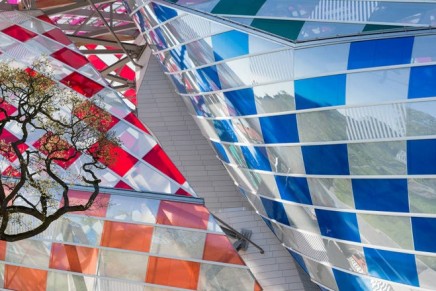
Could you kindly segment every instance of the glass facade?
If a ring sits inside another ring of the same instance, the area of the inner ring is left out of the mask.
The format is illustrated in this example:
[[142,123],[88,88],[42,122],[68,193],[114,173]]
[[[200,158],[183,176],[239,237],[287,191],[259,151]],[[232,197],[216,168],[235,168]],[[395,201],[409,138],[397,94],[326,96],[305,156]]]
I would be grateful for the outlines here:
[[[25,70],[35,60],[44,57],[56,76],[52,81],[77,92],[84,101],[100,97],[99,107],[91,108],[92,112],[108,111],[112,115],[108,125],[119,139],[121,145],[110,148],[115,161],[96,174],[102,179],[100,193],[87,211],[70,213],[53,222],[47,230],[29,239],[13,242],[0,241],[0,289],[17,290],[206,290],[216,289],[235,290],[262,290],[251,273],[200,198],[196,198],[195,193],[155,139],[122,100],[120,95],[109,87],[107,83],[75,46],[65,41],[65,36],[47,17],[39,12],[28,12],[9,11],[0,13],[0,60]],[[82,153],[75,159],[58,165],[62,178],[70,184],[69,199],[71,205],[83,204],[94,190],[77,184],[77,171],[80,164],[87,161],[87,153]],[[17,156],[6,155],[0,164],[2,176],[12,176],[11,167],[17,163]],[[1,130],[0,141],[8,143],[18,139],[19,133],[13,125]],[[28,142],[22,149],[39,150],[43,137],[35,131],[29,134]],[[34,224],[31,220],[10,224],[7,233],[20,233],[29,229]],[[12,116],[17,109],[17,104],[7,104],[3,101],[2,109]],[[62,203],[60,197],[54,198],[53,204]]]
[[[132,1],[132,12],[142,14],[144,35],[177,91],[236,184],[274,233],[313,280],[327,290],[415,290],[421,288],[435,289],[434,256],[435,203],[436,147],[434,108],[436,72],[432,47],[435,38],[433,29],[436,4],[427,2],[357,1],[324,0],[298,1],[263,0],[259,1],[179,1]],[[252,31],[247,25],[267,32]],[[242,25],[229,24],[228,19],[236,21]]]

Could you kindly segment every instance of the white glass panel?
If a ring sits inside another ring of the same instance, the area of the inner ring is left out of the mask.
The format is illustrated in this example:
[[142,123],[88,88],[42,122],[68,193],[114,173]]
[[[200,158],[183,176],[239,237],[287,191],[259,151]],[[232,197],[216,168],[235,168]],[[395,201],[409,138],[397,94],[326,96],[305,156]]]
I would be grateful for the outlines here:
[[49,272],[47,280],[47,291],[56,291],[60,290],[65,291],[90,291],[94,290],[95,278],[82,276],[63,273]]
[[102,276],[139,281],[144,281],[146,274],[147,265],[148,261],[148,255],[143,254],[139,253],[133,253],[123,252],[108,250],[100,250],[100,257],[98,269],[98,275]]
[[198,290],[210,291],[215,290],[239,291],[242,290],[254,290],[254,279],[248,270],[249,269],[234,268],[215,265],[206,264],[202,264],[201,266]]
[[436,179],[409,179],[408,182],[409,200],[410,208],[410,212],[425,213],[436,213]]
[[111,195],[111,197],[107,212],[107,217],[119,220],[128,221],[133,221],[151,223],[155,223],[160,201],[158,200],[139,198],[119,196],[115,195]]
[[312,201],[314,205],[331,207],[340,208],[355,208],[353,195],[351,183],[351,179],[324,179],[308,178],[308,183],[311,195]]
[[289,147],[291,146],[277,146],[275,147],[266,147],[271,167],[273,172],[279,173],[292,174],[305,174],[305,169],[301,151],[301,147],[297,146]]
[[51,242],[46,242],[34,240],[22,240],[7,244],[6,261],[14,263],[20,264],[31,267],[48,268],[50,255]]

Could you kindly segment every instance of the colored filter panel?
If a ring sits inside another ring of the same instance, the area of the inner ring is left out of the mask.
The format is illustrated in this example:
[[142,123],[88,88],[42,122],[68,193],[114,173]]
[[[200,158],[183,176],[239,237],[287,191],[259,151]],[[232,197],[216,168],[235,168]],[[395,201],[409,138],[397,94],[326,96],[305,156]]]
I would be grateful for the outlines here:
[[365,247],[364,251],[369,273],[374,276],[383,279],[396,282],[415,286],[419,286],[418,277],[416,268],[415,257],[414,255],[389,251],[374,249]]
[[357,242],[361,242],[359,231],[356,214],[336,211],[332,211],[317,209],[315,210],[321,234],[327,236],[335,238]]

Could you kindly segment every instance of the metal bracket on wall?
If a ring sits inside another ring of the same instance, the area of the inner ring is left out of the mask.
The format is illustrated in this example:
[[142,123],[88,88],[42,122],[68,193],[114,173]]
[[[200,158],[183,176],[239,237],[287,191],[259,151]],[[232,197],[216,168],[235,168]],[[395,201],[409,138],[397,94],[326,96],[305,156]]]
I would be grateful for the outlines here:
[[252,231],[247,229],[241,229],[241,232],[239,232],[228,224],[213,214],[211,214],[218,222],[226,235],[233,238],[236,238],[237,240],[233,245],[237,251],[242,250],[247,250],[249,243],[251,244],[258,249],[261,254],[264,254],[264,250],[258,245],[251,240]]

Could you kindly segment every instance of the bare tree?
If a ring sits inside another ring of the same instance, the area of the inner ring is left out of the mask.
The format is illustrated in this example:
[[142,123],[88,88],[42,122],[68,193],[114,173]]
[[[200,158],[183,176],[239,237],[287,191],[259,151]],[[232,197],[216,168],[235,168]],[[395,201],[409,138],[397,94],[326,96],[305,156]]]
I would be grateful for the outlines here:
[[[3,168],[7,167],[0,178],[0,240],[15,241],[34,236],[46,230],[50,224],[68,212],[87,210],[91,207],[100,191],[98,173],[114,160],[109,150],[120,143],[109,130],[111,115],[100,108],[102,104],[95,98],[91,100],[80,96],[70,89],[53,81],[49,67],[45,61],[41,60],[34,63],[31,68],[24,69],[16,66],[14,62],[0,63],[0,152]],[[74,183],[88,185],[92,190],[88,200],[79,205],[71,205],[68,188]],[[74,170],[67,169],[74,161]]]

